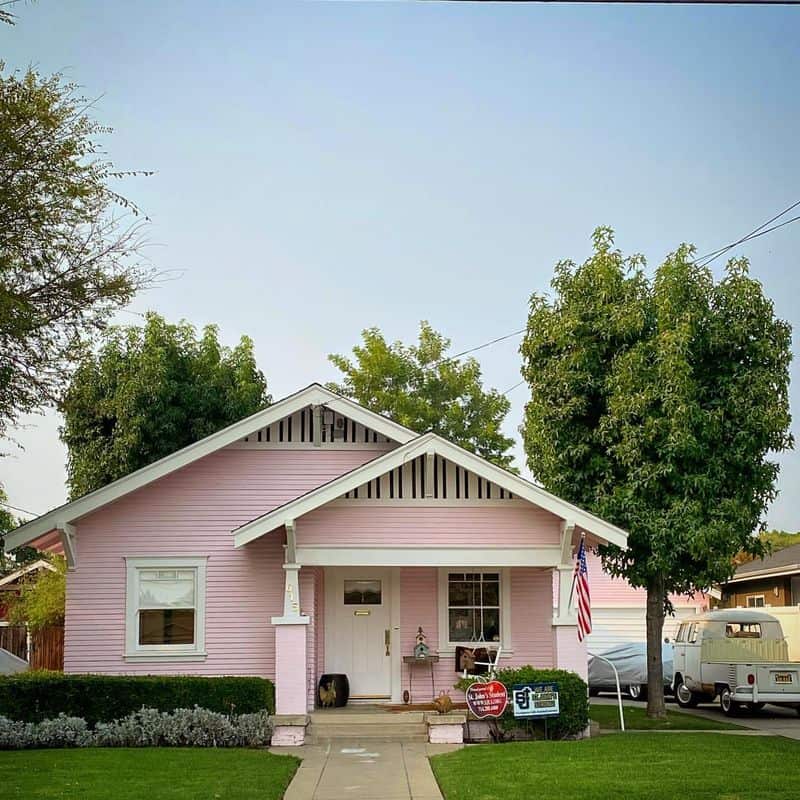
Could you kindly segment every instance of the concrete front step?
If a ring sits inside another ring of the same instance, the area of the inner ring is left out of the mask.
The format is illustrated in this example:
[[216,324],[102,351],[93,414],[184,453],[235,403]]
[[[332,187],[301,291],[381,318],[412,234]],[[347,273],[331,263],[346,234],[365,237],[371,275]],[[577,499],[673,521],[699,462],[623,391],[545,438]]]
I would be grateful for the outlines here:
[[316,743],[332,740],[376,740],[410,742],[426,742],[428,738],[428,728],[425,718],[424,712],[407,712],[399,713],[346,711],[339,713],[322,711],[310,714],[309,738]]

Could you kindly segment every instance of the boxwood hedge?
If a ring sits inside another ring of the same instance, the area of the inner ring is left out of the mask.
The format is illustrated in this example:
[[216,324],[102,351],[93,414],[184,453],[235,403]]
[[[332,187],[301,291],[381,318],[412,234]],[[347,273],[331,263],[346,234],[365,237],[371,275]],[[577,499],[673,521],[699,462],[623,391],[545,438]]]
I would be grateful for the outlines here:
[[98,721],[106,722],[122,718],[143,707],[166,711],[197,706],[213,711],[228,714],[249,714],[265,710],[274,714],[274,686],[270,680],[256,677],[138,676],[122,676],[87,674],[65,674],[49,672],[29,672],[0,678],[0,716],[32,723],[62,715],[84,718],[91,727]]
[[[564,670],[552,669],[538,669],[531,666],[524,666],[519,668],[498,670],[497,679],[506,686],[509,693],[509,705],[499,721],[503,729],[528,728],[532,723],[514,718],[511,701],[511,689],[516,684],[557,682],[559,690],[559,704],[560,712],[558,717],[547,719],[547,733],[550,738],[563,738],[576,735],[584,731],[589,723],[588,686],[576,673]],[[532,724],[534,735],[539,736],[544,733],[544,721],[538,721]],[[464,692],[474,679],[462,679],[455,685]]]

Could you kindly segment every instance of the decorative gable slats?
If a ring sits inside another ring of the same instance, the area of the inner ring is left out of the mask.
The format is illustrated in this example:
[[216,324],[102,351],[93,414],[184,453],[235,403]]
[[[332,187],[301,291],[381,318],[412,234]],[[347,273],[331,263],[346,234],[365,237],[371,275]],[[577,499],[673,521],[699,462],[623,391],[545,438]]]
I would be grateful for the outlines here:
[[[303,447],[314,447],[314,411],[310,405],[242,439],[240,444],[252,447],[277,448],[290,446]],[[347,448],[369,447],[379,449],[388,449],[395,444],[387,437],[335,411],[323,407],[319,409],[320,427],[320,446],[333,446]]]
[[[362,501],[369,500],[455,500],[514,500],[513,493],[437,455],[430,460],[422,455],[344,494],[341,499]],[[430,465],[433,471],[432,481],[428,481],[427,471]],[[426,495],[426,484],[431,490],[431,494]]]

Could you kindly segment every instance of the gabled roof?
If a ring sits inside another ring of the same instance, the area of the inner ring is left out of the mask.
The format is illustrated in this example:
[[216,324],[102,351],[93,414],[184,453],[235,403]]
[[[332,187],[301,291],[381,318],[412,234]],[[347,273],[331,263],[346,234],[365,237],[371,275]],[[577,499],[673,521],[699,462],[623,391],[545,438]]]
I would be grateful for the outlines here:
[[44,559],[40,559],[27,565],[1,578],[0,579],[0,587],[6,586],[15,582],[29,573],[43,569],[55,571],[55,567],[48,561]]
[[800,574],[800,543],[779,550],[763,559],[753,560],[742,565],[738,568],[729,583],[770,576],[785,575],[796,573]]
[[336,393],[319,384],[315,383],[228,427],[101,488],[30,521],[6,536],[6,548],[10,550],[38,539],[56,529],[61,529],[89,513],[224,447],[310,405],[323,405],[401,444],[411,441],[417,436],[415,432]]
[[410,458],[429,453],[441,456],[509,491],[516,497],[542,508],[592,534],[603,541],[623,547],[627,546],[627,532],[555,496],[533,483],[505,470],[433,433],[426,433],[391,451],[245,524],[235,531],[235,546],[239,547],[299,517],[336,499],[345,493],[403,464]]

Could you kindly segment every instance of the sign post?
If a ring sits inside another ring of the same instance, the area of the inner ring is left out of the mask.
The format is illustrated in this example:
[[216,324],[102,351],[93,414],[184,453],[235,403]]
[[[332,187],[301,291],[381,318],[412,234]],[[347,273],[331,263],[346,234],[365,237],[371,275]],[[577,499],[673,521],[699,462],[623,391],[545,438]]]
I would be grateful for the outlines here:
[[514,717],[529,720],[544,719],[545,731],[545,738],[547,738],[547,719],[559,716],[559,695],[557,682],[537,683],[517,684],[512,687],[512,704]]

